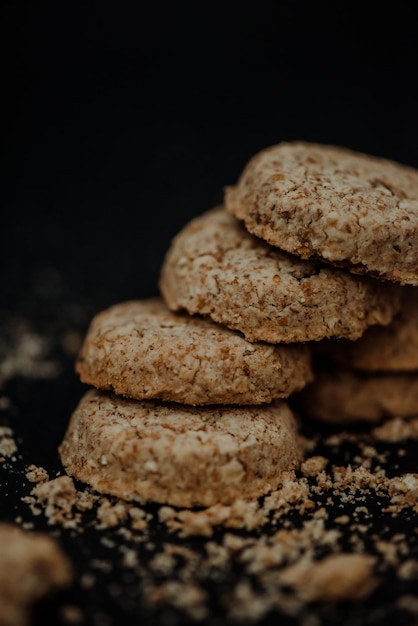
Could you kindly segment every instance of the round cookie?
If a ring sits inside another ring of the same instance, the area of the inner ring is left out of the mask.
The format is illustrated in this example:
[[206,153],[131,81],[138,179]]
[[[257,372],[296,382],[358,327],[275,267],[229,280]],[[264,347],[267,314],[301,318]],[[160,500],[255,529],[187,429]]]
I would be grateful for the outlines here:
[[269,402],[274,398],[287,397],[293,392],[299,390],[312,379],[310,351],[307,345],[290,345],[276,346],[265,343],[250,344],[241,334],[208,320],[171,312],[160,298],[130,301],[115,305],[97,315],[91,322],[76,363],[76,369],[82,381],[102,389],[112,390],[118,394],[137,399],[158,399],[196,405],[211,404],[258,404]]
[[160,273],[160,290],[169,308],[173,310],[185,309],[190,313],[208,316],[215,321],[242,332],[247,340],[280,343],[302,342],[336,336],[357,340],[370,325],[387,324],[399,308],[399,286],[364,276],[355,276],[346,271],[315,261],[305,261],[271,246],[247,232],[240,222],[221,207],[217,207],[192,220],[174,238],[166,254]]
[[352,342],[345,340],[335,342],[326,340],[314,345],[314,352],[326,355],[337,363],[356,369],[368,371],[409,371],[418,370],[418,288],[404,286],[402,292],[402,305],[400,311],[387,326],[376,326],[366,330],[362,337],[356,341]]
[[225,203],[226,209],[243,221],[250,232],[264,239],[271,244],[305,259],[319,257],[332,264],[341,265],[356,273],[366,273],[403,284],[418,285],[418,170],[389,160],[360,153],[344,148],[304,142],[284,142],[257,153],[246,165],[236,185],[225,188]]
[[143,401],[127,400],[112,394],[92,389],[85,394],[74,412],[59,450],[62,462],[68,474],[90,485],[99,492],[115,495],[124,499],[145,502],[150,501],[182,507],[209,506],[218,503],[228,504],[237,499],[253,500],[278,486],[283,471],[296,469],[300,461],[300,446],[295,419],[286,402],[282,400],[258,407],[199,407]]
[[322,421],[339,424],[344,424],[358,422],[376,422],[388,417],[399,417],[406,418],[418,415],[418,372],[389,373],[381,374],[365,373],[343,368],[334,368],[329,370],[325,368],[317,371],[315,380],[299,393],[295,395],[293,407],[305,414]]

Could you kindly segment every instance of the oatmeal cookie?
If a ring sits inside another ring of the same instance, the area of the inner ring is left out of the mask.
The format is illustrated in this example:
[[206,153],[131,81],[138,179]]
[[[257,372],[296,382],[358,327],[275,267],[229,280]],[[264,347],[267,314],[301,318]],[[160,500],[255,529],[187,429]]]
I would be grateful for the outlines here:
[[390,417],[411,418],[418,415],[418,372],[384,373],[367,373],[340,367],[335,367],[331,369],[325,368],[317,370],[314,381],[299,393],[295,394],[293,407],[305,414],[321,421],[340,424],[345,424],[357,422],[367,422],[374,423]]
[[365,331],[361,338],[353,342],[347,340],[333,341],[327,339],[314,345],[314,353],[325,355],[341,365],[360,370],[382,372],[418,371],[418,288],[405,286],[402,291],[402,305],[400,311],[387,326],[375,326]]
[[318,257],[329,263],[343,266],[356,273],[364,273],[403,284],[418,285],[418,170],[390,160],[360,153],[342,147],[295,141],[280,143],[259,152],[250,159],[236,184],[225,188],[225,203],[226,209],[243,221],[249,231],[275,246],[306,259]]
[[95,316],[91,323],[76,363],[76,369],[82,381],[102,389],[112,390],[117,394],[136,399],[159,399],[193,405],[216,404],[258,404],[269,402],[274,398],[287,397],[293,392],[302,389],[312,378],[310,351],[307,345],[273,345],[265,343],[249,343],[241,334],[209,320],[171,312],[160,298],[145,299],[117,304]]
[[375,280],[366,276],[356,276],[344,270],[315,261],[305,261],[271,246],[262,240],[248,233],[239,221],[219,206],[190,221],[174,238],[163,263],[160,278],[161,292],[170,310],[186,309],[190,314],[200,314],[243,333],[247,340],[280,343],[315,341],[328,337],[343,337],[357,340],[370,325],[389,323],[400,306],[399,286]]
[[253,500],[275,488],[280,482],[282,472],[297,468],[300,461],[300,444],[295,417],[284,400],[276,400],[267,405],[246,407],[229,406],[195,407],[185,405],[129,400],[92,388],[85,395],[72,415],[69,426],[59,450],[64,467],[69,475],[92,486],[95,490],[128,500],[165,503],[180,507],[207,506],[218,503],[228,504],[239,498]]

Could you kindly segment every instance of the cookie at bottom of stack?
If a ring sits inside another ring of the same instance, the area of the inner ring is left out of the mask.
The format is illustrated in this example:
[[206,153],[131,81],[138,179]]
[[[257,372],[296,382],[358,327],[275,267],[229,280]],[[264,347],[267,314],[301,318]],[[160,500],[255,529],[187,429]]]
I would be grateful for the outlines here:
[[124,499],[143,502],[150,501],[182,507],[209,506],[217,503],[228,504],[239,498],[253,500],[277,487],[280,483],[282,472],[298,468],[302,456],[295,417],[285,401],[274,401],[269,405],[241,407],[233,406],[199,407],[143,401],[127,400],[113,394],[91,389],[83,397],[73,414],[59,451],[63,465],[69,475],[90,485],[99,492],[118,496]]
[[316,370],[315,381],[303,389],[299,394],[295,394],[293,406],[305,414],[321,421],[338,424],[345,424],[357,422],[363,422],[376,423],[385,418],[392,417],[410,418],[418,415],[418,372],[401,372],[367,373],[335,366],[333,369],[324,368]]

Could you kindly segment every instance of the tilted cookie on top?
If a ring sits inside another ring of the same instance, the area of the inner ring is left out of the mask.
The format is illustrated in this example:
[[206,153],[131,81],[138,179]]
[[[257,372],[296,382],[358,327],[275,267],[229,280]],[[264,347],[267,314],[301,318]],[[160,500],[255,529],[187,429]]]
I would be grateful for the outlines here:
[[225,188],[225,206],[230,213],[243,220],[248,231],[271,244],[305,259],[320,258],[326,262],[345,267],[352,272],[363,273],[405,284],[418,285],[418,170],[394,161],[353,151],[343,147],[298,141],[278,143],[257,153],[247,163],[236,184]]

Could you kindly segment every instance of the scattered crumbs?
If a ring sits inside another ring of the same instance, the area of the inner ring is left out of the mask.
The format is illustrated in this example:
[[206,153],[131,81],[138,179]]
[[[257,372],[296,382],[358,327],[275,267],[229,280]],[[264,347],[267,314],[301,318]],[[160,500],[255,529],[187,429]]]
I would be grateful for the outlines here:
[[93,588],[96,582],[96,575],[90,572],[86,572],[81,575],[80,582],[81,586],[85,589],[89,589]]
[[335,602],[347,600],[360,600],[368,596],[376,587],[378,582],[373,573],[374,558],[363,554],[332,554],[319,561],[308,563],[301,561],[294,565],[284,569],[280,577],[284,583],[295,589],[296,593],[305,601],[314,602],[318,601]]
[[11,408],[12,404],[10,398],[9,398],[6,396],[0,396],[0,410],[7,410]]
[[14,438],[13,432],[11,428],[4,426],[0,426],[0,455],[3,457],[12,457],[18,450],[16,442]]
[[130,528],[125,527],[121,526],[123,527],[118,527],[115,531],[115,532],[118,536],[122,537],[123,540],[130,541],[135,541],[137,538],[136,534],[135,536],[134,534]]
[[139,562],[138,554],[135,550],[122,545],[122,546],[118,547],[122,554],[122,566],[126,568],[135,568],[138,566]]
[[8,341],[0,341],[0,387],[9,380],[17,376],[36,379],[49,378],[56,377],[60,372],[60,367],[57,362],[48,357],[51,347],[45,337],[32,331],[24,325],[10,328],[7,334]]
[[380,425],[376,427],[372,430],[372,435],[376,440],[391,443],[397,443],[409,439],[418,439],[418,418],[413,418],[406,420],[399,417],[395,417],[385,421]]
[[168,603],[168,604],[185,612],[188,616],[197,621],[201,621],[207,617],[209,610],[207,606],[207,593],[192,580],[182,581],[178,580],[166,581],[160,585],[147,588],[144,596],[145,600],[149,605],[160,606]]
[[[273,518],[277,519],[287,513],[292,509],[297,510],[302,516],[305,512],[314,508],[314,504],[310,496],[309,484],[307,478],[303,477],[297,478],[295,471],[289,471],[284,473],[282,483],[280,487],[265,498],[264,503],[265,510],[273,514]],[[320,471],[319,476],[323,476],[323,471]],[[306,463],[309,467],[309,462]]]
[[152,517],[152,516],[148,514],[142,509],[136,506],[131,506],[128,510],[128,514],[131,519],[131,528],[135,530],[142,531],[146,530],[148,523]]
[[77,490],[71,477],[65,475],[49,480],[48,472],[44,468],[30,465],[26,469],[26,476],[30,482],[37,483],[28,496],[24,496],[20,499],[29,506],[33,515],[37,516],[43,513],[47,519],[49,525],[58,525],[70,529],[77,529],[82,533],[84,526],[82,522],[82,513],[90,511],[99,499],[98,495],[91,493],[89,489]]
[[303,474],[307,477],[316,475],[325,470],[327,463],[327,459],[322,456],[313,456],[306,459],[302,464],[301,469]]
[[97,518],[99,522],[97,529],[111,528],[124,522],[128,514],[128,511],[130,504],[124,501],[120,500],[116,502],[111,502],[108,498],[102,497],[99,502],[99,506],[97,510]]
[[[418,474],[406,472],[394,475],[386,472],[389,451],[380,445],[374,428],[367,434],[341,432],[306,446],[307,454],[299,470],[284,472],[281,483],[275,490],[256,501],[238,500],[230,505],[216,505],[199,509],[181,509],[166,505],[146,506],[97,493],[64,475],[51,480],[43,468],[30,465],[26,468],[26,478],[35,485],[24,499],[35,515],[43,514],[50,525],[81,533],[88,527],[97,532],[101,558],[90,557],[88,569],[80,575],[80,585],[87,590],[96,585],[97,577],[122,571],[136,583],[137,602],[156,612],[173,611],[200,623],[212,615],[214,598],[210,590],[216,584],[216,609],[228,621],[255,623],[276,610],[282,615],[300,618],[300,626],[320,626],[321,620],[309,607],[364,601],[391,575],[414,586],[418,581],[418,561],[411,552],[411,535],[402,531],[403,516],[409,519],[418,515]],[[415,614],[416,598],[407,593],[397,600],[398,608]],[[337,452],[344,444],[351,450],[350,455],[343,456]],[[111,590],[109,581],[108,593],[123,594],[123,586]],[[332,450],[338,454],[339,464],[333,463]]]
[[63,333],[61,337],[61,344],[62,348],[67,355],[71,357],[77,356],[82,344],[84,337],[83,333],[79,330],[71,329]]
[[398,568],[397,575],[402,580],[407,580],[412,579],[418,576],[418,561],[414,559],[409,559],[402,563]]
[[15,525],[0,522],[0,588],[1,624],[5,626],[27,626],[30,622],[32,607],[42,599],[53,592],[69,586],[73,579],[72,566],[56,541],[44,533],[30,533]]
[[418,616],[418,597],[411,595],[404,595],[397,599],[396,603],[398,608],[414,614],[414,615]]
[[173,572],[176,564],[176,560],[173,555],[166,552],[159,552],[150,560],[149,565],[150,569],[154,572],[167,575]]
[[77,501],[77,492],[73,480],[67,476],[63,476],[41,483],[32,489],[31,494],[33,499],[32,506],[37,508],[36,504],[42,506],[49,525],[58,524],[66,528],[76,528],[80,516],[73,511]]
[[82,623],[84,619],[84,615],[81,609],[74,605],[65,605],[60,608],[60,617],[64,623],[72,625],[73,624],[78,624]]
[[102,536],[100,540],[100,542],[103,546],[107,548],[112,549],[116,547],[116,542],[113,540],[105,536]]
[[242,528],[248,530],[253,530],[263,525],[267,520],[267,512],[261,509],[258,502],[247,502],[243,500],[238,500],[230,505],[214,505],[199,511],[188,510],[190,509],[175,510],[168,507],[163,507],[164,511],[165,522],[170,531],[179,532],[180,536],[186,537],[195,535],[208,537],[212,536],[215,527],[220,526],[227,528]]
[[29,482],[38,483],[45,482],[49,480],[49,474],[44,468],[35,466],[33,463],[26,468],[25,476]]
[[111,561],[101,558],[95,558],[90,561],[92,568],[98,570],[102,572],[107,573],[111,572],[113,568],[113,565]]

